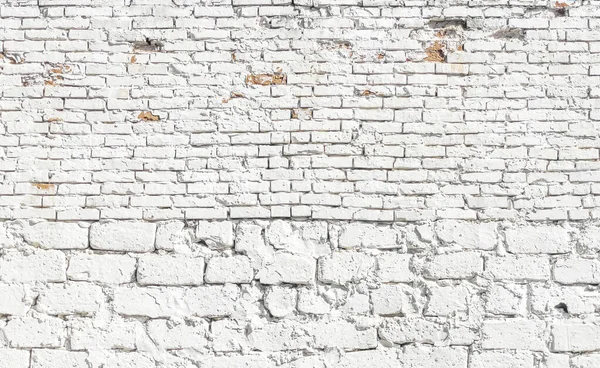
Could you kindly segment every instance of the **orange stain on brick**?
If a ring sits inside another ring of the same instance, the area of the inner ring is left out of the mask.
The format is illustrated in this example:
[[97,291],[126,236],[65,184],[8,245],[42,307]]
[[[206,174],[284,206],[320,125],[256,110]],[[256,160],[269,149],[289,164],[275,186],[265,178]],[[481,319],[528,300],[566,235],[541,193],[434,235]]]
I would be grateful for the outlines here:
[[255,75],[248,75],[246,78],[246,84],[263,85],[263,86],[270,85],[281,85],[287,83],[287,79],[286,75],[280,74],[259,74]]
[[157,115],[152,114],[151,112],[141,112],[138,116],[139,119],[146,121],[156,121],[160,120],[160,117]]
[[445,61],[444,46],[441,42],[437,41],[435,41],[431,46],[427,47],[425,51],[427,55],[427,57],[423,59],[426,61],[437,62],[443,62]]
[[38,189],[43,190],[50,190],[54,188],[54,184],[46,183],[32,183],[32,185]]

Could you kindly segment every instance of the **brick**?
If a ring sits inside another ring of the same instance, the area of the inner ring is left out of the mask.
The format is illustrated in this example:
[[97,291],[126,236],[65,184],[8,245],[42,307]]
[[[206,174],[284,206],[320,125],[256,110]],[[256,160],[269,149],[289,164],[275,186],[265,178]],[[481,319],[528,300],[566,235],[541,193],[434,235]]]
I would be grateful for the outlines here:
[[0,280],[7,282],[12,282],[16,281],[24,283],[32,283],[37,281],[46,282],[63,282],[66,278],[66,261],[65,256],[61,251],[49,250],[47,251],[38,251],[29,255],[25,255],[13,252],[5,253],[0,260]]
[[51,315],[57,315],[61,316],[68,315],[92,315],[98,312],[103,303],[105,298],[101,288],[93,284],[85,283],[70,283],[68,284],[50,284],[47,289],[40,292],[36,306],[38,311]]
[[531,254],[544,253],[568,253],[571,249],[569,231],[559,226],[529,226],[509,229],[505,231],[507,250],[512,253],[527,253]]
[[105,223],[95,223],[90,228],[90,244],[91,248],[101,250],[119,251],[146,252],[154,250],[156,225],[151,223],[137,222],[109,222]]
[[483,259],[480,254],[473,252],[464,252],[460,253],[453,253],[433,256],[431,260],[425,264],[424,272],[425,277],[435,279],[444,279],[448,278],[459,279],[463,278],[467,279],[480,274],[483,272]]
[[66,223],[41,222],[34,225],[26,226],[23,232],[23,237],[28,244],[45,249],[83,249],[88,247],[88,227],[84,224]]
[[441,221],[436,224],[436,231],[440,240],[461,247],[468,249],[478,249],[489,250],[495,248],[497,241],[497,236],[496,224],[492,223],[474,223],[455,221]]
[[365,280],[373,271],[374,265],[374,259],[365,254],[352,252],[335,252],[332,256],[320,258],[318,262],[318,280],[324,283],[339,284],[344,284],[350,282],[357,282],[361,280]]
[[[239,289],[231,284],[224,286],[210,286],[198,287],[184,290],[176,288],[119,288],[115,290],[115,311],[125,316],[146,316],[152,318],[178,316],[221,317],[227,316],[233,313],[239,297]],[[177,300],[179,304],[172,303]]]
[[166,349],[205,348],[208,344],[208,334],[209,328],[207,322],[201,319],[188,319],[185,321],[152,320],[148,322],[148,333],[151,339],[160,347]]
[[486,273],[489,273],[496,280],[504,280],[523,281],[527,280],[536,281],[548,280],[550,276],[550,270],[549,259],[543,256],[507,256],[505,257],[492,257],[486,261]]
[[204,277],[204,259],[200,257],[192,257],[179,255],[175,256],[161,255],[146,255],[139,258],[137,270],[137,280],[140,285],[202,285]]
[[28,368],[30,365],[30,352],[26,350],[14,349],[2,348],[0,351],[0,368]]
[[282,283],[301,284],[308,284],[314,280],[316,264],[315,260],[307,256],[282,253],[278,253],[273,257],[272,261],[267,263],[259,272],[257,276],[261,283],[269,285]]
[[600,333],[600,328],[594,323],[564,321],[552,324],[551,329],[552,342],[551,351],[558,352],[589,352],[598,350],[598,337]]
[[588,259],[563,259],[557,261],[554,267],[554,278],[558,283],[565,284],[586,284],[584,283],[595,284],[600,282],[600,275],[599,271],[600,267],[600,263],[596,260]]
[[536,351],[544,350],[546,347],[545,323],[541,321],[534,321],[514,319],[516,320],[494,321],[485,321],[482,328],[483,337],[482,342],[483,349],[520,349]]
[[22,317],[24,318],[13,319],[8,322],[3,330],[7,340],[10,346],[16,348],[56,348],[60,347],[64,344],[66,337],[66,331],[65,322],[60,319],[50,317],[43,319],[37,319],[29,317]]
[[206,269],[205,282],[208,283],[232,283],[241,284],[250,283],[254,277],[254,271],[249,258],[245,256],[234,256],[232,257],[213,257],[208,261]]
[[97,282],[108,284],[116,284],[133,282],[136,268],[136,259],[125,255],[91,254],[78,254],[71,257],[67,271],[68,280]]

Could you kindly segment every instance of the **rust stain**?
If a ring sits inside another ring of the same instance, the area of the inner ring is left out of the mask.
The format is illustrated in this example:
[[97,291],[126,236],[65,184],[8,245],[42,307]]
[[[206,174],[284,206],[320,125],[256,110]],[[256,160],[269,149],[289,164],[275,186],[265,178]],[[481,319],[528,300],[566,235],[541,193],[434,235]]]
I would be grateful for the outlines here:
[[254,75],[248,75],[246,78],[246,84],[263,85],[263,86],[270,85],[281,85],[287,83],[287,79],[286,75],[282,74],[258,74]]
[[32,186],[36,187],[37,189],[44,190],[50,190],[54,188],[54,184],[46,183],[32,183]]
[[64,119],[55,117],[53,118],[49,118],[45,121],[49,122],[53,122],[64,121],[62,120]]
[[555,4],[556,7],[559,8],[565,8],[569,6],[567,3],[563,2],[556,1]]
[[243,94],[238,92],[232,92],[229,98],[226,98],[222,99],[222,103],[227,103],[231,100],[237,98],[245,98],[247,97]]
[[132,57],[131,55],[130,62],[131,63],[135,63],[137,60],[136,56],[134,54]]
[[56,85],[56,82],[53,80],[45,80],[44,83],[45,85],[54,86]]
[[139,119],[146,121],[156,121],[160,120],[160,117],[157,115],[152,114],[151,112],[141,112],[138,116]]
[[233,62],[237,61],[237,58],[236,53],[231,53],[231,57],[232,61],[235,61]]
[[380,53],[377,55],[377,59],[381,60],[384,59],[385,55],[382,53]]
[[427,47],[425,51],[427,55],[427,57],[423,59],[426,61],[437,62],[445,62],[444,46],[441,42],[437,41],[435,41],[431,46]]
[[73,70],[72,69],[70,66],[66,65],[60,65],[60,66],[50,69],[50,72],[57,74],[62,74],[69,73]]

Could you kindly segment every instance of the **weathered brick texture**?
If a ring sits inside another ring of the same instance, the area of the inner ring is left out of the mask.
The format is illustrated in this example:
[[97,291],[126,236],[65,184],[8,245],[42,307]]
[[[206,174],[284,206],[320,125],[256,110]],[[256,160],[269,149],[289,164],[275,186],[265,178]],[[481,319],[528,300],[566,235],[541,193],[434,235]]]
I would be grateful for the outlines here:
[[57,0],[0,0],[0,368],[278,368],[327,367],[356,368],[596,368],[600,366],[600,93],[600,3],[592,0]]

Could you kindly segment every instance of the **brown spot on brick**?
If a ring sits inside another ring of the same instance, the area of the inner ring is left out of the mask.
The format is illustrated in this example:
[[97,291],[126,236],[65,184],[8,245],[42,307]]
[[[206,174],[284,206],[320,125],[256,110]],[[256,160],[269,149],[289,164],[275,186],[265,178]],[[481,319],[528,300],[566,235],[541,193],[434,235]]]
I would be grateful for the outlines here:
[[464,51],[464,45],[461,44],[457,46],[457,51]]
[[556,9],[554,11],[556,15],[562,17],[567,15],[567,8],[570,5],[564,2],[560,2],[556,1],[555,4]]
[[130,62],[131,63],[135,63],[137,60],[136,56],[134,54],[132,57],[131,55]]
[[427,57],[423,59],[426,61],[437,62],[444,62],[445,60],[444,46],[441,42],[437,41],[435,41],[431,46],[427,47],[425,51],[427,55]]
[[263,86],[270,85],[281,85],[287,83],[287,79],[286,75],[282,74],[259,74],[255,75],[248,75],[246,78],[246,84],[263,85]]
[[139,119],[146,121],[156,121],[160,120],[160,117],[156,115],[154,115],[150,112],[141,112],[138,116]]
[[237,61],[237,58],[236,53],[231,53],[231,57],[232,61],[235,61],[233,62]]
[[63,119],[62,118],[52,117],[54,118],[49,118],[45,121],[50,122],[54,122],[63,121]]
[[243,94],[238,92],[232,92],[229,98],[226,98],[222,99],[222,103],[227,103],[231,100],[237,98],[245,98],[247,97]]
[[5,56],[9,61],[10,64],[22,64],[25,60],[21,55],[15,54],[13,55],[3,55],[3,59]]
[[32,183],[32,186],[36,187],[37,189],[44,190],[51,190],[54,188],[54,184],[46,183]]
[[375,95],[375,93],[369,90],[364,90],[360,95],[364,96],[368,96]]
[[384,59],[385,55],[382,53],[380,53],[377,55],[377,59],[380,60]]
[[53,80],[45,80],[44,83],[45,85],[54,86],[56,85],[56,82]]
[[62,74],[69,73],[73,70],[72,69],[70,66],[66,65],[58,65],[60,66],[50,69],[50,73],[51,72],[55,74]]
[[312,110],[307,108],[301,108],[299,109],[292,109],[291,112],[291,119],[295,119],[310,120],[312,117]]

